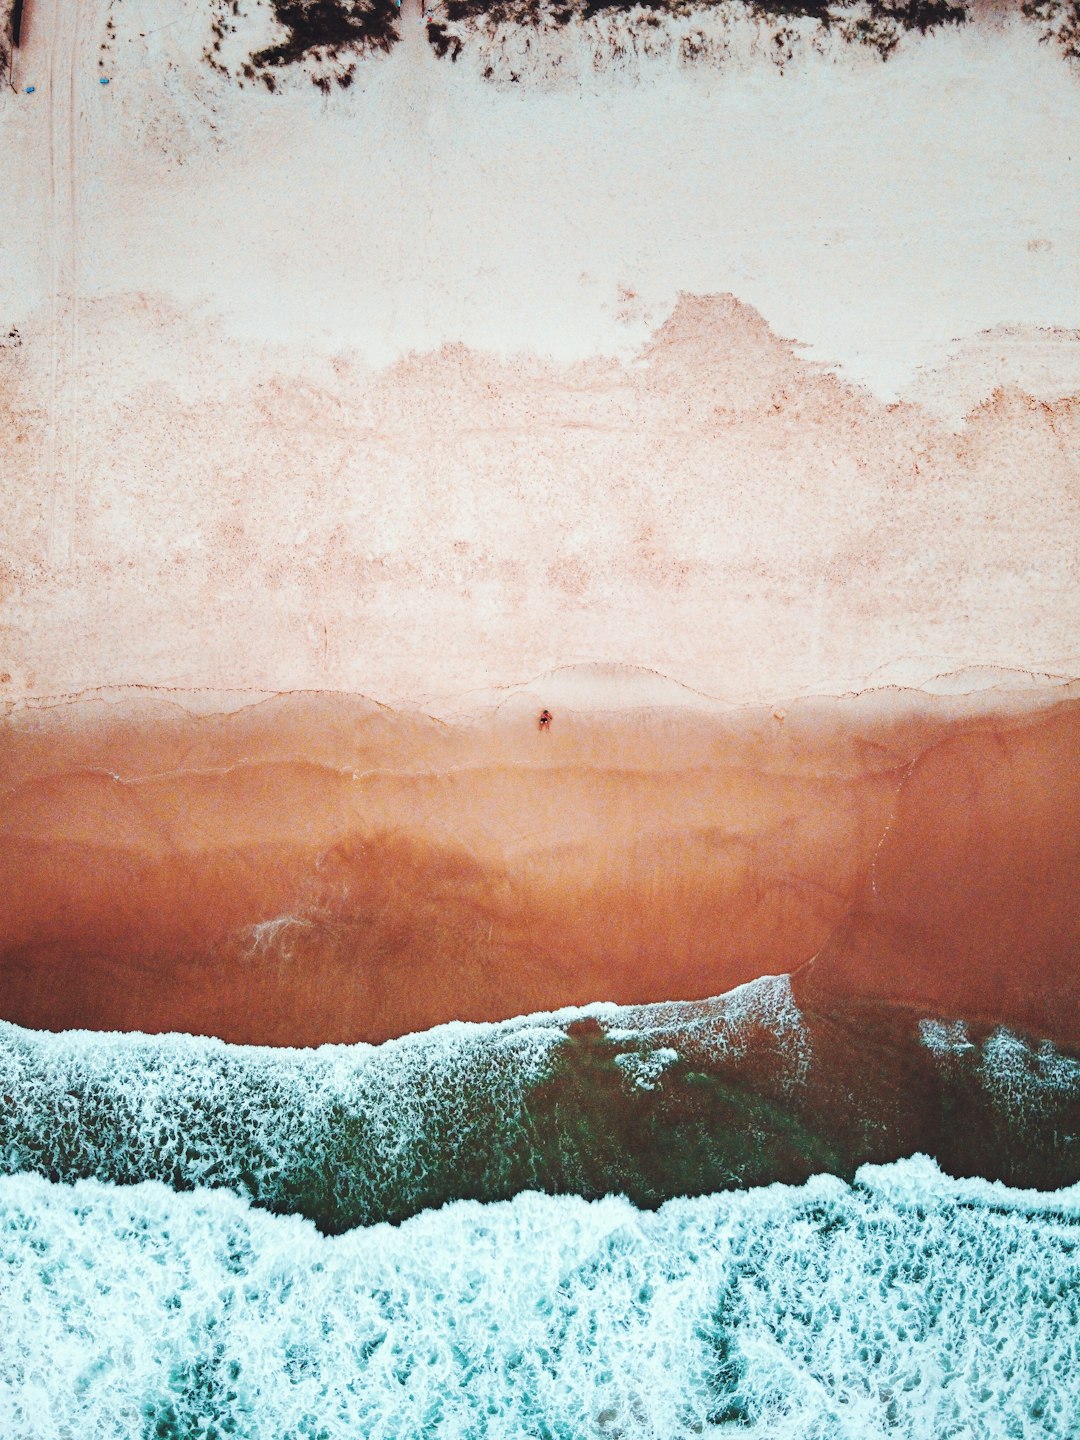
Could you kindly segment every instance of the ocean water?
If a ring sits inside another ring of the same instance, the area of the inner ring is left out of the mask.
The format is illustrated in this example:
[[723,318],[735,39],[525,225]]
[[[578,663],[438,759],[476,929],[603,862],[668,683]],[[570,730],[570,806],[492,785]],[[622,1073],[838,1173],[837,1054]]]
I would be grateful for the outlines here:
[[709,1002],[622,1008],[607,1004],[485,1025],[452,1024],[377,1046],[327,1046],[313,1051],[248,1047],[188,1036],[33,1032],[0,1023],[0,1174],[36,1173],[58,1183],[93,1178],[118,1185],[158,1180],[177,1190],[229,1188],[272,1212],[305,1216],[330,1235],[362,1224],[395,1221],[456,1199],[503,1200],[529,1189],[594,1198],[617,1192],[648,1208],[678,1196],[783,1182],[798,1184],[823,1171],[850,1179],[861,1164],[887,1162],[923,1149],[950,1171],[1052,1190],[1080,1181],[1080,1061],[999,1028],[979,1037],[958,1022],[910,1019],[839,1027],[799,1013],[786,977],[768,977]]
[[773,1440],[867,1440],[871,1437],[1076,1437],[1080,1428],[1080,1187],[1047,1194],[946,1178],[926,1157],[860,1170],[852,1184],[822,1175],[803,1185],[671,1201],[646,1213],[620,1197],[595,1201],[528,1193],[502,1203],[459,1202],[396,1226],[379,1225],[328,1238],[302,1218],[270,1216],[228,1192],[175,1193],[159,1183],[120,1187],[88,1181],[65,1187],[31,1175],[0,1180],[0,1432],[9,1440],[113,1440],[117,1437],[243,1437],[247,1440],[445,1437],[603,1437],[766,1436]]
[[246,1048],[191,1036],[36,1032],[0,1024],[0,1440],[363,1440],[728,1436],[825,1440],[1080,1437],[1080,1060],[999,1027],[982,1032],[954,1019],[801,1014],[786,977],[770,977],[708,1002],[569,1010],[488,1025],[453,1024],[382,1045],[293,1050]]

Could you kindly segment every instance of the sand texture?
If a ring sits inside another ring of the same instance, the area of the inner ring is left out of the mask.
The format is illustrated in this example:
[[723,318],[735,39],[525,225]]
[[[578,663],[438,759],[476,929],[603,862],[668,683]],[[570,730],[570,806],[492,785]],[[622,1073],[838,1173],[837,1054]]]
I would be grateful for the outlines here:
[[1069,1045],[1080,1044],[1078,853],[1080,826],[1077,701],[1041,692],[1006,704],[898,693],[724,714],[670,707],[593,712],[555,707],[550,731],[538,728],[542,684],[483,720],[449,725],[334,696],[285,696],[221,716],[128,699],[78,702],[12,715],[4,727],[0,1009],[22,1025],[213,1033],[229,1040],[293,1044],[382,1039],[453,1019],[488,1020],[601,999],[624,1003],[706,998],[763,975],[793,972],[797,1003],[834,1014],[850,1000],[1013,1027]]
[[1080,92],[1063,5],[882,20],[882,6],[831,6],[829,19],[729,4],[658,12],[539,7],[528,27],[511,5],[322,5],[333,43],[313,43],[308,9],[252,0],[104,0],[30,0],[0,112],[4,164],[0,291],[0,1014],[28,1025],[188,1030],[279,1044],[390,1037],[453,1018],[492,1019],[573,1003],[703,999],[765,974],[790,974],[799,1005],[836,1023],[851,1007],[1009,1025],[1068,1046],[1078,1042],[1077,705],[1080,641],[1080,239],[1075,148]]

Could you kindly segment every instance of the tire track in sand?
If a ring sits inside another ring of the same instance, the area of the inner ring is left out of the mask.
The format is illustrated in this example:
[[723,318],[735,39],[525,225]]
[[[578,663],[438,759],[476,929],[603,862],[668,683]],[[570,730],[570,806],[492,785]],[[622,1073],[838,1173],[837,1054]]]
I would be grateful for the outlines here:
[[[398,21],[401,41],[390,54],[395,79],[388,92],[388,136],[392,136],[395,149],[405,160],[400,203],[420,243],[406,247],[401,257],[398,278],[407,307],[414,317],[425,312],[426,275],[431,263],[426,237],[437,233],[435,169],[439,133],[445,124],[444,106],[445,64],[437,59],[427,36],[426,0],[402,0]],[[419,334],[413,342],[423,348]]]
[[77,93],[79,38],[83,20],[84,0],[37,0],[34,19],[45,30],[48,49],[48,126],[50,249],[50,341],[49,390],[46,462],[51,481],[51,510],[48,535],[49,561],[57,568],[66,568],[71,559],[78,476],[79,358],[78,235],[78,116]]
[[432,92],[437,63],[426,33],[425,0],[402,0],[398,19],[401,38],[398,53],[403,70],[403,83],[397,92],[402,104],[401,122],[405,129],[421,136],[425,136],[431,117]]

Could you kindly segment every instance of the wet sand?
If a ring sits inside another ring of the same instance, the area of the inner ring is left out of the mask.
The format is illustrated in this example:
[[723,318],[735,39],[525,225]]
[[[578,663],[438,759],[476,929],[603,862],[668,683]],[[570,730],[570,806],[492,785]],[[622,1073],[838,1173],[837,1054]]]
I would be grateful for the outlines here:
[[537,730],[540,690],[453,724],[336,695],[289,695],[235,708],[131,694],[12,709],[3,724],[0,835],[0,1016],[31,1027],[193,1031],[236,1041],[299,1045],[387,1038],[453,1019],[492,1020],[601,999],[627,1003],[708,997],[763,974],[792,972],[799,1007],[834,1018],[875,1006],[1009,1025],[1073,1048],[1080,1044],[1080,704],[1065,690],[983,698],[890,691],[766,710],[558,707],[550,734]]

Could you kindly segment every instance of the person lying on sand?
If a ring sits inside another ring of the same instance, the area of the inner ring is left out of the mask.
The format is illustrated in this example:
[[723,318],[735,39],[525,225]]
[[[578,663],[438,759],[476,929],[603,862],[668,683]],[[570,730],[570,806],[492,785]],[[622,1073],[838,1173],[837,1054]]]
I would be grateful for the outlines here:
[[545,708],[541,713],[539,717],[539,728],[542,730],[549,730],[553,718],[551,712]]

